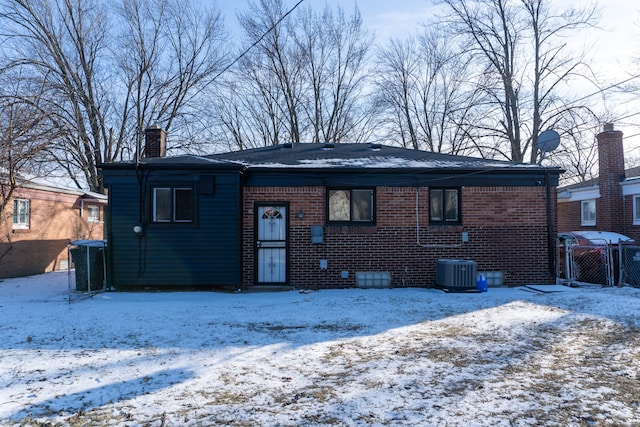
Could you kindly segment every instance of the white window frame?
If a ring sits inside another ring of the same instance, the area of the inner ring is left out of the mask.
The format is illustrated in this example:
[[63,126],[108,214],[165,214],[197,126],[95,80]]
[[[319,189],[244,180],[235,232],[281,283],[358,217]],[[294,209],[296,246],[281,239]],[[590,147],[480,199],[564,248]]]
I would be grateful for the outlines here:
[[[596,199],[587,199],[589,200],[584,200],[580,202],[581,220],[581,226],[595,226],[596,224],[597,211],[596,210]],[[593,205],[593,218],[585,216],[585,212],[591,211],[591,209],[585,210],[586,205]]]
[[87,208],[87,221],[91,223],[96,223],[100,222],[100,207],[95,205],[88,205]]
[[636,225],[640,225],[640,195],[634,195],[633,198],[633,224]]
[[13,218],[13,229],[30,229],[30,200],[26,199],[14,199],[13,205],[14,209]]

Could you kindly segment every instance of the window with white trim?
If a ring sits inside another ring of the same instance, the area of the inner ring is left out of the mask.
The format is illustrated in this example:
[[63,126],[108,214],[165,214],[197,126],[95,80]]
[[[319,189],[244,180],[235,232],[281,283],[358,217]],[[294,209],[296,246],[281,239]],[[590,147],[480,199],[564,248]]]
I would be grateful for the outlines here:
[[596,226],[596,203],[595,199],[590,199],[592,200],[587,200],[581,201],[581,226]]
[[194,203],[193,196],[193,189],[189,187],[157,187],[153,189],[153,222],[159,223],[168,222],[179,222],[186,223],[193,222]]
[[13,229],[29,229],[30,223],[30,201],[26,199],[14,199],[13,204]]
[[637,195],[633,196],[633,224],[636,225],[640,225],[640,195]]
[[100,222],[100,208],[97,206],[89,205],[88,207],[87,205],[88,222]]

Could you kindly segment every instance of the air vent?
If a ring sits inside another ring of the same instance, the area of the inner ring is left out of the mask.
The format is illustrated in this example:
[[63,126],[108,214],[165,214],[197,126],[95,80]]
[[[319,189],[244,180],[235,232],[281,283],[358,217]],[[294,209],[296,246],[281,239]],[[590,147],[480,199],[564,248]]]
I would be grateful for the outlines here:
[[293,146],[293,144],[289,142],[290,143],[285,143],[281,144],[282,148],[287,149],[291,149]]
[[323,149],[328,150],[332,150],[334,148],[335,144],[330,142],[327,142],[323,144]]
[[376,143],[372,143],[371,145],[370,143],[370,148],[375,151],[379,151],[382,147],[382,144]]

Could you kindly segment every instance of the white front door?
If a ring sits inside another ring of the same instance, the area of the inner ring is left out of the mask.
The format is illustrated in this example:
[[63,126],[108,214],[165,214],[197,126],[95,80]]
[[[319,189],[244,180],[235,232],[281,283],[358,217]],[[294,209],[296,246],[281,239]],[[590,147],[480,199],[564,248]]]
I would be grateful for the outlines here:
[[257,234],[256,238],[257,258],[258,284],[279,283],[287,283],[287,207],[278,205],[276,206],[259,206],[257,218]]

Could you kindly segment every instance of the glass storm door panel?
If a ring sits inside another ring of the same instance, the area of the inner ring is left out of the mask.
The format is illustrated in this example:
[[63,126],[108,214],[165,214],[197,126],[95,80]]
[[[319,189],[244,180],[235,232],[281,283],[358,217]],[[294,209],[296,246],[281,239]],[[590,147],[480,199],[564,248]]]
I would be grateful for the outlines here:
[[258,283],[287,283],[287,267],[286,263],[287,257],[287,208],[284,206],[259,206],[258,211],[257,237],[256,241],[257,257]]

